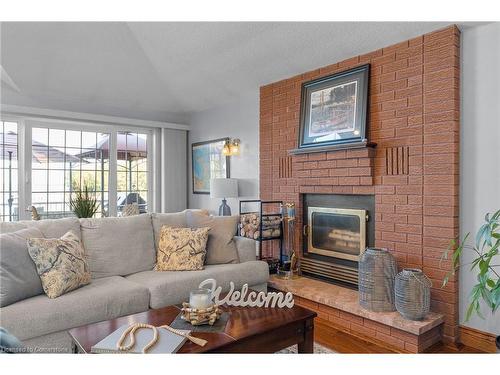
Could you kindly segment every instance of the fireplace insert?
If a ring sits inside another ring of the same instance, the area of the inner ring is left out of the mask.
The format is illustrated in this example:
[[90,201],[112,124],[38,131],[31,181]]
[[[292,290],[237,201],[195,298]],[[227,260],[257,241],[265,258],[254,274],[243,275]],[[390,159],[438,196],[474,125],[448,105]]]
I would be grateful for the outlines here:
[[358,261],[359,257],[366,247],[366,229],[367,211],[358,209],[327,208],[323,207],[308,207],[308,223],[306,226],[308,242],[308,252],[336,258]]
[[369,219],[374,213],[374,201],[373,196],[355,195],[317,195],[307,194],[304,199],[303,257],[301,263],[302,274],[324,279],[328,281],[339,282],[357,287],[358,281],[358,260],[367,247],[373,245],[374,236],[373,220]]

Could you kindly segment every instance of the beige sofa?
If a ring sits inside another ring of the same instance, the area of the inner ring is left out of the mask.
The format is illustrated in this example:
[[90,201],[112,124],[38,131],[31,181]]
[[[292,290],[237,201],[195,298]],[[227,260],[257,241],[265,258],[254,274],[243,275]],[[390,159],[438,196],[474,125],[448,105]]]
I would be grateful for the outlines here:
[[187,227],[186,212],[163,214],[147,214],[124,218],[82,219],[71,218],[37,221],[24,221],[12,223],[0,223],[0,233],[7,233],[35,226],[48,238],[59,237],[71,229],[80,236],[87,253],[92,279],[90,284],[51,300],[43,293],[0,308],[0,325],[22,340],[25,345],[43,351],[69,351],[72,344],[66,330],[83,325],[186,301],[190,291],[196,288],[200,282],[208,278],[214,278],[226,291],[231,280],[239,288],[246,283],[253,289],[266,291],[269,274],[266,262],[255,261],[255,241],[246,238],[234,237],[238,252],[239,263],[229,264],[207,265],[201,271],[179,271],[157,272],[152,270],[156,259],[156,244],[161,226]]

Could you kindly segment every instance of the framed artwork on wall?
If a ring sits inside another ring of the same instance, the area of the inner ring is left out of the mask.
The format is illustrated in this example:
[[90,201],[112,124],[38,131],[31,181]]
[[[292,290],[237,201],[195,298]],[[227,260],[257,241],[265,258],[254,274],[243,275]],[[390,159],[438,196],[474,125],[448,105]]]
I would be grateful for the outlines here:
[[366,132],[369,78],[369,64],[308,82],[302,84],[299,141],[299,149],[334,147],[344,145],[366,143]]
[[193,143],[192,146],[192,188],[194,194],[210,194],[210,180],[214,178],[230,178],[230,168],[229,157],[224,155],[222,151],[225,143],[230,139],[228,138],[222,138],[203,142]]

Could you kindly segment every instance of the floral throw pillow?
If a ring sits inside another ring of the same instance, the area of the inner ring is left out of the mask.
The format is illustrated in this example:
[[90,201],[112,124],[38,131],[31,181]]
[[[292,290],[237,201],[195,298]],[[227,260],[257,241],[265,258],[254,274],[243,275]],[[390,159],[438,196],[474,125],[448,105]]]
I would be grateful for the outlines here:
[[175,228],[164,225],[161,229],[157,255],[157,263],[154,270],[161,271],[200,270],[203,269],[203,265],[206,257],[206,246],[208,238],[208,233],[211,228]]
[[85,257],[85,252],[80,240],[71,230],[58,239],[32,238],[27,240],[29,254],[35,264],[39,276],[45,293],[50,298],[55,298],[82,286],[90,283],[91,277],[87,261]]

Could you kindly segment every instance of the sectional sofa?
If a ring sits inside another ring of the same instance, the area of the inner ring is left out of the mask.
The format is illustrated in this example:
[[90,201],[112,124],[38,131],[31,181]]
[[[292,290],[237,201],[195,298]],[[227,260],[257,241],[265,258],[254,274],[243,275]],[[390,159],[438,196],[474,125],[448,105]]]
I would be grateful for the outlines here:
[[[9,223],[0,223],[0,234],[11,233],[29,228],[36,228],[47,238],[58,238],[71,229],[81,238],[88,257],[92,280],[90,284],[51,300],[43,293],[0,307],[0,325],[22,340],[25,345],[43,351],[70,351],[71,343],[67,330],[78,326],[187,301],[190,290],[196,289],[199,283],[208,278],[216,278],[217,284],[228,290],[230,280],[239,288],[246,283],[255,290],[266,290],[269,276],[267,263],[255,260],[255,241],[241,237],[234,237],[240,263],[208,265],[201,271],[176,271],[158,272],[153,270],[156,258],[156,246],[162,226],[187,227],[187,211],[164,214],[148,214],[119,218],[84,219],[70,218],[35,221],[24,221]],[[26,261],[26,267],[34,267]],[[1,262],[9,261],[7,256]]]

